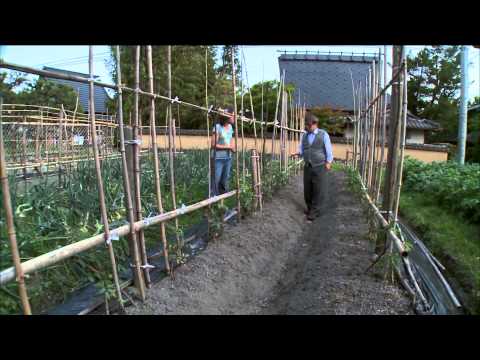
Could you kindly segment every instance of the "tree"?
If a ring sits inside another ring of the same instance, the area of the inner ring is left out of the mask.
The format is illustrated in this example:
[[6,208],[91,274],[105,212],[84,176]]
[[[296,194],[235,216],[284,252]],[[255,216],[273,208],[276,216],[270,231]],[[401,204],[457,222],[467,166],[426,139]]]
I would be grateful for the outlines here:
[[[69,86],[57,83],[40,77],[37,81],[28,84],[26,89],[22,90],[17,94],[15,99],[17,103],[47,106],[59,108],[63,105],[65,109],[73,110],[75,108],[77,101],[77,93]],[[80,103],[79,106],[78,111],[87,110],[85,109],[81,109]]]
[[415,115],[437,121],[441,124],[442,131],[432,135],[430,140],[445,142],[456,138],[458,126],[458,105],[460,82],[460,46],[439,46],[434,48],[426,48],[422,50],[414,57],[407,57],[407,65],[409,77],[408,88],[408,108]]
[[[77,94],[72,88],[66,85],[59,84],[49,80],[42,78],[33,81],[29,81],[20,73],[14,72],[9,74],[5,73],[0,73],[0,92],[3,97],[4,103],[37,105],[42,106],[47,106],[59,108],[63,104],[66,109],[74,109],[77,101]],[[79,108],[78,110],[83,110]]]
[[[172,62],[172,96],[184,101],[205,106],[205,53],[207,53],[208,75],[207,87],[209,96],[209,104],[214,103],[215,95],[219,90],[215,91],[218,86],[215,65],[216,48],[211,46],[172,46],[171,52]],[[167,57],[167,46],[152,46],[152,57],[154,81],[154,92],[164,96],[168,96]],[[200,128],[205,127],[205,118],[203,112],[184,106],[173,105],[172,111],[173,117],[180,120],[182,128]],[[122,71],[122,83],[130,88],[135,88],[135,46],[121,46],[120,51]],[[148,81],[146,47],[142,47],[140,62],[140,88],[145,91],[149,90]],[[149,125],[149,109],[150,99],[144,96],[140,96],[139,106],[142,125]],[[134,94],[123,92],[124,113],[126,118],[124,123],[129,123],[129,118],[133,114]],[[162,100],[156,102],[156,112],[157,124],[164,124],[166,116],[167,102]],[[113,80],[116,82],[117,76],[115,47],[112,47],[109,65]],[[117,101],[115,97],[109,104],[109,108],[112,112],[116,112]],[[228,94],[231,96],[231,86]]]

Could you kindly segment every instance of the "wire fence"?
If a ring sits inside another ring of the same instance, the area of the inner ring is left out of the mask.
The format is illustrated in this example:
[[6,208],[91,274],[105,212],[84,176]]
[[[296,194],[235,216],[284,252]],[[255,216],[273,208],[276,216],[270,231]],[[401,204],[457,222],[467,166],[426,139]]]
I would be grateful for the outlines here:
[[[64,109],[42,106],[15,104],[4,104],[1,111],[3,136],[4,136],[6,166],[8,170],[14,170],[23,169],[24,173],[35,171],[41,173],[54,166],[92,159],[92,137],[88,114],[77,113]],[[115,116],[97,114],[96,116],[99,120],[96,125],[97,139],[100,156],[104,158],[116,155],[115,142],[118,137],[118,126],[115,122]]]

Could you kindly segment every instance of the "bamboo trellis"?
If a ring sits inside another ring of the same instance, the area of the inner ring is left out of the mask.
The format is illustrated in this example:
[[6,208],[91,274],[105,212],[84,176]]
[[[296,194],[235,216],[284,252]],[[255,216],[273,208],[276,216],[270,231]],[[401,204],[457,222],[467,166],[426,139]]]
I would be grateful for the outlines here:
[[[14,241],[14,229],[9,230],[14,266],[0,271],[0,286],[17,279],[25,313],[30,313],[24,276],[46,268],[103,244],[107,246],[111,263],[117,298],[123,307],[121,285],[119,281],[113,241],[127,235],[134,283],[139,299],[144,300],[147,295],[146,289],[151,283],[149,271],[152,267],[148,262],[143,230],[154,225],[161,225],[160,235],[167,274],[171,271],[166,236],[165,223],[174,220],[178,231],[178,218],[197,210],[209,207],[235,195],[237,199],[236,213],[238,222],[241,218],[241,200],[239,146],[239,123],[253,124],[255,147],[252,166],[255,208],[262,210],[262,184],[264,151],[257,151],[257,124],[260,128],[264,150],[265,146],[265,132],[270,126],[274,135],[278,129],[282,134],[280,140],[283,144],[278,155],[283,160],[282,171],[289,172],[293,165],[288,163],[289,153],[293,146],[297,146],[302,130],[302,117],[304,113],[300,107],[294,109],[284,90],[284,74],[278,92],[275,118],[270,122],[264,121],[263,112],[261,121],[255,119],[251,88],[249,102],[252,118],[237,115],[235,65],[235,55],[232,50],[232,83],[235,127],[236,189],[218,196],[211,196],[210,189],[208,198],[177,210],[175,191],[174,155],[176,146],[172,138],[175,134],[176,126],[172,111],[172,105],[189,107],[206,113],[207,129],[209,125],[208,114],[224,115],[223,111],[209,107],[207,94],[205,106],[197,105],[182,101],[172,94],[171,81],[171,48],[168,47],[167,65],[168,83],[168,97],[154,92],[154,84],[151,46],[146,47],[148,79],[148,90],[140,89],[139,67],[141,53],[139,45],[135,49],[135,83],[133,88],[122,85],[120,47],[116,46],[117,84],[107,84],[94,80],[92,47],[89,48],[89,78],[43,70],[4,62],[0,60],[0,67],[58,79],[71,80],[89,85],[89,115],[64,109],[13,105],[0,106],[0,119],[5,120],[0,131],[11,124],[29,126],[36,129],[29,138],[34,139],[33,159],[29,160],[30,153],[20,140],[23,149],[17,153],[4,148],[5,136],[0,136],[0,164],[2,168],[2,185],[6,184],[6,153],[12,158],[12,167],[7,170],[52,164],[59,165],[84,161],[94,161],[99,196],[103,232],[96,235],[67,245],[22,262]],[[141,190],[141,168],[139,99],[140,95],[150,99],[150,120],[151,150],[153,157],[156,198],[158,213],[147,217],[142,215]],[[126,223],[115,228],[109,225],[102,175],[102,160],[115,156],[121,159],[122,176],[126,215]],[[170,183],[173,207],[170,211],[164,213],[156,130],[155,101],[168,101],[165,129],[169,139]],[[95,115],[94,100],[94,85],[117,90],[117,113],[109,116]],[[123,111],[123,92],[133,93],[134,97],[132,128],[132,141],[125,138]],[[85,130],[85,153],[74,152],[73,137],[80,128]],[[126,146],[133,146],[133,161],[130,170],[126,155]],[[283,99],[281,121],[277,118],[279,101],[281,94]],[[55,134],[57,141],[51,141],[56,147],[55,151],[48,140],[50,134]],[[99,140],[100,135],[103,139],[110,138],[109,146],[105,147]],[[3,195],[8,194],[8,186],[4,187]],[[177,240],[177,248],[181,249],[182,243]],[[119,144],[113,141],[118,136]],[[273,158],[277,151],[272,151]]]
[[[401,282],[410,281],[416,295],[426,310],[429,306],[414,276],[409,258],[409,248],[405,243],[398,224],[398,212],[402,180],[407,112],[407,72],[404,46],[393,46],[393,54],[392,79],[386,84],[386,47],[384,48],[383,61],[373,62],[370,68],[369,74],[362,83],[355,84],[352,77],[352,84],[354,100],[354,126],[352,148],[353,157],[350,165],[355,172],[363,191],[364,196],[372,210],[379,226],[386,230],[386,237],[377,237],[376,250],[376,259],[367,270],[377,262],[389,249],[401,255],[403,271],[396,265],[397,274],[403,277]],[[387,89],[392,89],[390,115],[387,120]],[[385,161],[386,145],[388,143],[387,161]],[[383,75],[383,87],[379,86]],[[385,243],[384,239],[390,242],[390,247]]]

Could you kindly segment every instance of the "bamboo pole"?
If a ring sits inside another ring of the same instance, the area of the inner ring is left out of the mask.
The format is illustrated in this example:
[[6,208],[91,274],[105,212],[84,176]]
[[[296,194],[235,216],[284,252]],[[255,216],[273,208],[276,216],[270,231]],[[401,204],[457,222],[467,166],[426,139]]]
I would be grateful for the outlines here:
[[[384,158],[386,134],[386,121],[387,123],[386,113],[387,103],[386,94],[383,94],[382,98],[383,98],[382,108],[383,118],[382,125],[381,144],[381,148],[380,159],[381,169],[379,175],[379,186],[378,186],[375,198],[375,202],[378,203],[380,195],[380,191],[382,180],[382,170],[384,167]],[[386,84],[387,65],[386,54],[386,46],[384,46],[383,63],[383,84]]]
[[[104,228],[104,239],[107,245],[112,268],[112,272],[118,300],[123,310],[123,300],[120,287],[116,262],[113,246],[111,242],[107,211],[106,206],[104,189],[100,163],[97,139],[96,134],[95,112],[94,101],[94,89],[93,82],[90,82],[89,91],[89,110],[91,119],[92,141],[97,181],[101,217]],[[93,79],[93,47],[89,45],[89,74],[91,79]]]
[[[117,84],[119,85],[118,98],[118,117],[120,148],[122,167],[123,184],[125,195],[125,200],[128,220],[131,230],[129,236],[130,241],[129,245],[133,262],[134,284],[139,293],[141,300],[144,301],[146,296],[145,293],[145,287],[141,264],[137,234],[134,230],[133,225],[135,220],[132,203],[130,180],[128,176],[128,170],[126,158],[123,113],[123,98],[120,86],[122,79],[121,74],[120,48],[117,44],[116,49],[117,79]],[[92,92],[93,90],[93,83],[92,85]]]
[[3,106],[3,100],[0,95],[0,177],[2,189],[2,197],[5,213],[7,233],[10,245],[11,252],[17,281],[18,285],[18,290],[21,301],[23,312],[26,315],[31,315],[31,309],[25,282],[25,275],[21,265],[21,261],[16,236],[13,211],[12,207],[10,191],[6,166],[5,152],[3,134],[2,114]]
[[283,73],[278,86],[277,98],[275,110],[273,130],[272,133],[272,149],[271,153],[272,157],[272,160],[275,159],[275,150],[276,130],[276,124],[278,121],[278,110],[280,98],[280,96],[282,89],[282,83]]
[[[159,164],[157,142],[155,118],[155,99],[150,97],[150,126],[151,144],[151,148],[153,155],[154,170],[155,188],[157,207],[160,214],[164,213],[162,201],[162,198],[160,182],[160,168]],[[168,246],[166,236],[165,222],[161,222],[161,237],[163,248],[163,253],[165,261],[165,270],[169,275],[171,272],[168,253]],[[152,49],[151,45],[147,45],[147,66],[149,86],[149,91],[154,92],[154,86],[152,53]]]
[[[77,82],[88,84],[90,81],[89,79],[71,74],[60,73],[53,71],[42,70],[31,67],[11,63],[0,60],[0,68],[5,68],[43,76],[56,79],[71,80]],[[221,115],[223,115],[223,112],[209,109],[205,107],[176,99],[173,99],[156,93],[139,90],[139,94],[145,96],[170,102],[175,102],[191,108]],[[135,93],[136,89],[116,84],[109,84],[93,80],[94,85],[119,91],[119,86],[123,91]],[[255,120],[249,119],[245,117],[239,117],[237,120],[251,122]]]
[[[245,184],[246,170],[245,146],[244,141],[244,123],[242,120],[241,125],[241,142],[242,164],[242,184]],[[241,87],[241,96],[240,113],[243,118],[244,116],[244,91],[243,70],[243,66],[241,66],[240,89]]]
[[[141,193],[140,161],[140,156],[139,129],[140,125],[139,114],[139,96],[138,92],[135,92],[134,97],[133,122],[133,142],[131,146],[133,146],[133,165],[134,175],[133,180],[134,184],[135,206],[136,213],[135,220],[138,221],[142,220],[143,216],[142,212]],[[143,273],[146,285],[149,289],[151,286],[151,282],[148,264],[147,252],[146,250],[144,232],[141,230],[137,232],[137,236],[141,259]],[[140,54],[141,50],[139,44],[135,48],[135,88],[139,90],[140,84]]]
[[[210,148],[211,150],[210,127],[209,118],[209,114],[207,111],[206,115],[207,133],[207,138],[208,160],[208,197],[211,198],[211,186],[212,174],[211,172],[212,168],[211,153]],[[205,52],[205,105],[208,109],[209,106],[208,97],[208,47],[206,47]],[[210,206],[209,211],[210,213]]]
[[232,85],[233,95],[234,111],[235,133],[235,143],[236,165],[236,174],[237,196],[237,220],[240,224],[241,220],[241,209],[240,194],[241,196],[240,187],[240,172],[239,165],[238,142],[238,128],[237,111],[236,88],[236,80],[235,57],[235,52],[233,47],[231,53],[232,75]]
[[400,199],[402,180],[404,157],[404,153],[406,137],[407,110],[407,75],[408,77],[407,70],[406,59],[404,58],[401,60],[405,63],[403,67],[403,74],[402,107],[402,116],[401,133],[400,156],[399,154],[400,159],[397,172],[396,187],[395,191],[394,212],[394,221],[397,222],[398,220],[398,214]]
[[[28,274],[40,270],[93,248],[105,242],[105,232],[92,237],[67,245],[26,261],[21,264],[24,274]],[[194,204],[187,206],[183,209],[174,211],[167,212],[135,222],[133,228],[134,232],[142,229],[169,221],[179,216],[188,214],[195,211],[233,196],[237,194],[236,190],[224,194],[206,199]],[[10,267],[0,272],[0,285],[3,285],[15,279],[15,267]],[[131,230],[130,224],[126,224],[117,228],[110,230],[120,237],[129,234]]]
[[[172,138],[174,129],[173,128],[172,107],[172,103],[169,103],[167,108],[168,116],[168,122],[169,126],[168,130],[169,140],[169,160],[170,178],[170,182],[173,210],[177,210],[176,197],[176,191],[175,176],[174,167],[173,144],[173,140]],[[171,98],[172,94],[171,50],[171,46],[169,44],[167,47],[167,63],[168,97]],[[179,227],[178,218],[175,218],[175,232],[177,244],[177,256],[181,257],[182,251],[182,247],[183,245],[179,235]]]

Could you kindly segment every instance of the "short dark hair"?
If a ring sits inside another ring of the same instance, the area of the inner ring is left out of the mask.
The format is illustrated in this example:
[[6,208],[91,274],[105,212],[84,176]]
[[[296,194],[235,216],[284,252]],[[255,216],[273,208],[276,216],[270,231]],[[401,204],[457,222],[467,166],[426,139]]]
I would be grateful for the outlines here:
[[305,116],[305,122],[306,124],[310,124],[314,123],[318,124],[319,121],[317,117],[311,113],[309,112],[307,112]]

